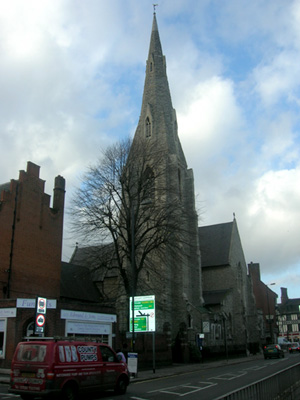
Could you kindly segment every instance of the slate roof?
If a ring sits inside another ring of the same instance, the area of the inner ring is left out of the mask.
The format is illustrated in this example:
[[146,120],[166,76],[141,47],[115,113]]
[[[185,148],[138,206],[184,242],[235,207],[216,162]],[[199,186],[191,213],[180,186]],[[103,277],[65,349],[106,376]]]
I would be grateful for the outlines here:
[[97,258],[96,252],[97,254],[99,247],[100,246],[90,246],[82,247],[76,246],[76,247],[70,259],[70,262],[74,264],[87,266],[87,263],[90,263],[91,261],[95,262]]
[[66,262],[62,262],[61,267],[61,297],[68,299],[72,299],[78,301],[91,302],[96,303],[101,301],[101,295],[93,282],[90,271],[88,268]]
[[214,266],[222,266],[229,265],[230,261],[230,252],[232,232],[233,226],[233,222],[219,224],[201,227],[198,228],[198,232],[200,245],[201,257],[201,262],[202,268]]
[[294,312],[298,313],[300,305],[300,298],[296,298],[292,299],[289,299],[285,302],[282,304],[278,304],[278,309],[280,313],[285,313]]
[[95,281],[103,281],[105,277],[113,277],[118,276],[118,268],[113,267],[114,255],[114,248],[112,243],[109,244],[96,246],[79,247],[77,246],[70,260],[72,264],[85,266],[91,271],[92,275],[92,279]]

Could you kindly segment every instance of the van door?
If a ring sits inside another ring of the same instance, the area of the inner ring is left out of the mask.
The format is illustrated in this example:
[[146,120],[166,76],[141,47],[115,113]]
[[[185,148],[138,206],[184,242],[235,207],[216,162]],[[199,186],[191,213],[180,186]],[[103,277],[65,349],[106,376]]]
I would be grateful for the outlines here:
[[51,356],[51,349],[49,344],[38,342],[25,342],[19,344],[16,350],[12,364],[11,379],[10,385],[12,390],[18,390],[24,392],[29,392],[42,393],[46,388],[46,376],[49,370],[49,364]]
[[102,383],[103,389],[110,389],[115,387],[118,378],[120,374],[122,368],[122,364],[118,360],[116,354],[108,347],[99,345],[101,354],[103,366],[102,367]]

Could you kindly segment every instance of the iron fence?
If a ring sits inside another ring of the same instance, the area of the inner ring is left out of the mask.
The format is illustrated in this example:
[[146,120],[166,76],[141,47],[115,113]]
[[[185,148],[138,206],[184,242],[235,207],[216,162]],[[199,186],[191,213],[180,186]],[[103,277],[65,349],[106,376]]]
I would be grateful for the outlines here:
[[236,390],[216,399],[217,400],[296,400],[300,399],[300,363],[296,365],[274,374],[268,377]]

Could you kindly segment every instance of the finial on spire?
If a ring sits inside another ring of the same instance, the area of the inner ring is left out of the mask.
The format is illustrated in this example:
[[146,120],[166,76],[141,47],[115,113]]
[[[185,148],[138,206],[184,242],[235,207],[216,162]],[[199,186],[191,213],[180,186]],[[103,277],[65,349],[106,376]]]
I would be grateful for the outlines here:
[[153,4],[154,14],[156,14],[156,7],[159,5],[157,4]]

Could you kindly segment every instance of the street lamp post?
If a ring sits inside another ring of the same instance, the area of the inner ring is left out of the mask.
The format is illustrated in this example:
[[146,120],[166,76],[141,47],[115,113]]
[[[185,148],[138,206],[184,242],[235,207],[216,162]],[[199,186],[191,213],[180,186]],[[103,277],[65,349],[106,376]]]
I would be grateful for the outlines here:
[[268,286],[272,286],[277,284],[273,282],[274,283],[267,284],[266,287],[267,300],[268,314],[269,331],[270,333],[271,344],[273,343],[273,339],[272,322],[270,316],[270,309],[269,296],[268,292],[269,288]]
[[134,320],[135,320],[134,315],[135,305],[134,307],[135,289],[135,275],[136,277],[135,270],[135,232],[134,225],[135,221],[134,214],[134,208],[132,203],[131,210],[131,258],[132,278],[132,329],[132,352],[134,352],[135,341],[135,337]]
[[224,342],[225,352],[227,363],[228,361],[228,354],[227,337],[227,331],[226,320],[226,316],[225,312],[222,312],[223,325],[224,335]]

